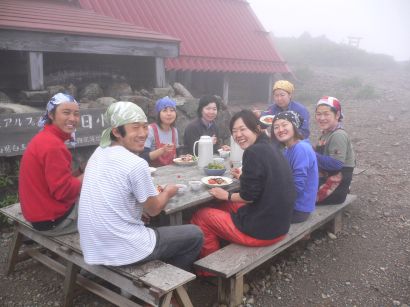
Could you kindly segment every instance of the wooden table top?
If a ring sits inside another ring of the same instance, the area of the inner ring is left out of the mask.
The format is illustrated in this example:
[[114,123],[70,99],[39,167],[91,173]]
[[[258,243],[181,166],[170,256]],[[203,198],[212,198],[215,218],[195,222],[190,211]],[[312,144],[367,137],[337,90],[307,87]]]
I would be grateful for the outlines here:
[[[172,214],[210,201],[214,198],[208,193],[209,188],[203,184],[202,185],[199,191],[192,191],[189,187],[188,182],[194,180],[200,181],[201,179],[206,176],[203,170],[196,165],[192,166],[183,166],[173,164],[161,167],[160,167],[153,173],[154,185],[177,184],[184,184],[188,186],[188,190],[182,195],[176,194],[168,203],[164,210],[165,214]],[[229,191],[234,191],[239,189],[239,180],[233,178],[233,183],[223,188]],[[223,176],[231,178],[228,164],[226,161],[227,171]]]

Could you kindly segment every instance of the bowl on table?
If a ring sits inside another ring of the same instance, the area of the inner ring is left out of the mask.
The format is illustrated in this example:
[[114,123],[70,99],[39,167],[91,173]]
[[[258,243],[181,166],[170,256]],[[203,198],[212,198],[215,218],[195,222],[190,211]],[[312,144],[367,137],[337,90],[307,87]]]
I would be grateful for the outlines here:
[[192,191],[199,191],[201,189],[202,183],[201,181],[193,180],[194,181],[189,181],[188,183]]
[[208,176],[221,176],[226,172],[226,168],[210,168],[207,166],[205,167],[204,168],[204,173]]

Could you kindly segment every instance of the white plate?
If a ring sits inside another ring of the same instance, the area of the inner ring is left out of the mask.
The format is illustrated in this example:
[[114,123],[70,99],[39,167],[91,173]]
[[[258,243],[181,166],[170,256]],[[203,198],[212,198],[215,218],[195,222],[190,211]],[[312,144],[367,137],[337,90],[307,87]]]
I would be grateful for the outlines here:
[[272,115],[266,115],[261,117],[260,116],[260,120],[259,118],[260,122],[261,122],[266,125],[272,125],[272,123],[274,116]]
[[178,165],[189,166],[195,165],[197,162],[196,160],[190,161],[184,161],[180,158],[176,158],[172,160],[174,161],[173,162]]
[[[208,177],[203,177],[201,180],[202,183],[209,187],[222,187],[227,186],[233,183],[233,179],[227,177],[219,176],[206,176]],[[225,182],[226,183],[218,184],[211,184],[210,185],[209,180],[214,178],[220,178],[224,180]]]
[[151,174],[155,173],[157,169],[154,167],[149,167],[150,172]]

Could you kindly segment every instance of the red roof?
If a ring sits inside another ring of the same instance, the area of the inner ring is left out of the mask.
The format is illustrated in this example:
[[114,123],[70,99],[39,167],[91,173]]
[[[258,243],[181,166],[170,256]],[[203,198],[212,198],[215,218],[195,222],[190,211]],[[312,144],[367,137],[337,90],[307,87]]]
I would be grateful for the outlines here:
[[0,28],[5,29],[47,32],[94,36],[101,37],[109,37],[155,41],[178,42],[179,40],[173,37],[129,23],[110,17],[97,14],[93,11],[83,9],[80,7],[60,1],[0,0]]
[[269,35],[264,29],[253,12],[248,2],[240,0],[107,0],[78,0],[82,7],[91,9],[99,13],[170,35],[181,39],[180,54],[179,58],[167,59],[165,67],[169,70],[219,71],[228,72],[277,73],[287,73],[289,69],[276,50]]

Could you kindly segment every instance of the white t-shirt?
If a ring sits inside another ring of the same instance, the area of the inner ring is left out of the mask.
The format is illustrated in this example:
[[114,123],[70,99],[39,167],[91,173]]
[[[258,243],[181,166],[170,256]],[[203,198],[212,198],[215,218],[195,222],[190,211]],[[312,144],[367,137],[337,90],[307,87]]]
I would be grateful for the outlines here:
[[[175,129],[175,146],[178,146],[178,141],[179,143],[178,136],[178,131],[173,126],[170,130],[166,131],[162,130],[157,124],[154,125],[157,125],[160,143],[165,144],[172,144],[172,129]],[[150,148],[150,151],[157,149],[156,146],[153,128],[151,126],[148,126],[148,136],[145,142],[145,143],[144,147],[149,148]]]
[[80,242],[86,264],[99,264],[117,266],[135,263],[152,253],[156,243],[156,238],[154,230],[147,228],[141,220],[143,205],[147,198],[158,194],[151,178],[147,162],[121,146],[114,146],[104,148],[98,147],[88,161],[81,190],[79,206],[78,228],[80,236]]

